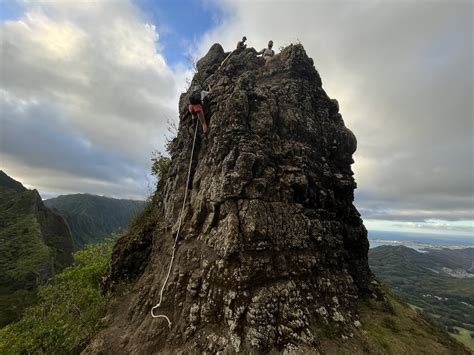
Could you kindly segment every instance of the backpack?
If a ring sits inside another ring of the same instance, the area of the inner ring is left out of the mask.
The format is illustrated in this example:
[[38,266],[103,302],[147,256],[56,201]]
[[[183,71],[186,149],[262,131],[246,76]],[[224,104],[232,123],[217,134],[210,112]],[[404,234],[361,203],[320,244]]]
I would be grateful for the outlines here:
[[201,90],[195,90],[190,94],[189,99],[190,104],[195,105],[200,104],[202,103],[201,98]]

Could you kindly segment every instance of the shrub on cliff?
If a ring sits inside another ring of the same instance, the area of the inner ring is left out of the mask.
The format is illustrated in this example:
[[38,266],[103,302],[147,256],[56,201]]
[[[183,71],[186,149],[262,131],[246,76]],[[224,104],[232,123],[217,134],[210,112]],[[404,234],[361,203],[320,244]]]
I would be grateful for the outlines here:
[[160,179],[167,174],[168,171],[170,166],[171,160],[170,158],[165,156],[159,152],[154,151],[151,159],[152,163],[151,174],[157,177],[157,179]]
[[113,242],[91,245],[85,249],[74,254],[77,265],[68,268],[59,274],[47,285],[40,287],[38,292],[39,300],[38,304],[26,310],[24,316],[17,322],[0,329],[0,353],[4,354],[15,353],[34,353],[39,351],[46,353],[77,353],[81,349],[100,326],[99,320],[104,316],[108,299],[101,294],[99,286],[100,280],[110,259],[111,250]]

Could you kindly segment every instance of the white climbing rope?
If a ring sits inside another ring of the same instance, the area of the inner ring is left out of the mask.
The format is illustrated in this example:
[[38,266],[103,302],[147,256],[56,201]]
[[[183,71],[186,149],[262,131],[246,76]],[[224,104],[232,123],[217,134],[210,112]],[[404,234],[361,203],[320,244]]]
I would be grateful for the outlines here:
[[192,148],[188,171],[184,197],[182,208],[179,216],[178,223],[178,228],[176,234],[172,251],[172,254],[168,270],[167,275],[160,291],[160,297],[159,301],[151,310],[151,316],[154,318],[163,318],[167,320],[169,328],[171,329],[171,322],[167,315],[161,314],[155,316],[154,310],[160,306],[163,298],[163,293],[169,279],[173,264],[174,261],[176,248],[181,226],[183,214],[186,202],[190,177],[193,156],[198,127],[198,120],[196,117],[196,125],[194,135]]

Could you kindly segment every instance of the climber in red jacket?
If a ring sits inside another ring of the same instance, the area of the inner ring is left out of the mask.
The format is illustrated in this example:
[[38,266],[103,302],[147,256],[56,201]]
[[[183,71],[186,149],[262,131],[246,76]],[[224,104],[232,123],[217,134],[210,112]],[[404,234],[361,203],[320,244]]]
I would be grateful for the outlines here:
[[188,108],[190,113],[192,114],[193,118],[195,118],[195,113],[198,116],[204,133],[208,133],[208,127],[206,121],[202,104],[204,100],[204,98],[208,96],[212,91],[210,85],[208,91],[202,90],[202,88],[198,86],[193,88],[189,97],[189,101],[190,103]]

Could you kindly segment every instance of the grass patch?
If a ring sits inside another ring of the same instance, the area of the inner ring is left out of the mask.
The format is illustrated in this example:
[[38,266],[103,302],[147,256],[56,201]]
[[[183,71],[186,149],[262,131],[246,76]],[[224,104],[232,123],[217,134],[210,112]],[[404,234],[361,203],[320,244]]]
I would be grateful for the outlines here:
[[360,309],[360,315],[363,328],[367,333],[366,343],[367,347],[366,351],[372,353],[407,354],[445,354],[449,353],[458,354],[468,354],[467,349],[450,337],[448,333],[434,320],[413,309],[408,305],[400,303],[390,294],[386,293],[389,303],[393,309],[393,314],[387,314],[384,310],[386,307],[383,302],[374,300],[367,300],[362,303]]
[[449,334],[452,336],[456,339],[461,342],[469,348],[474,351],[474,338],[471,337],[471,334],[474,334],[474,332],[463,328],[458,327],[454,327],[459,331],[459,334]]

